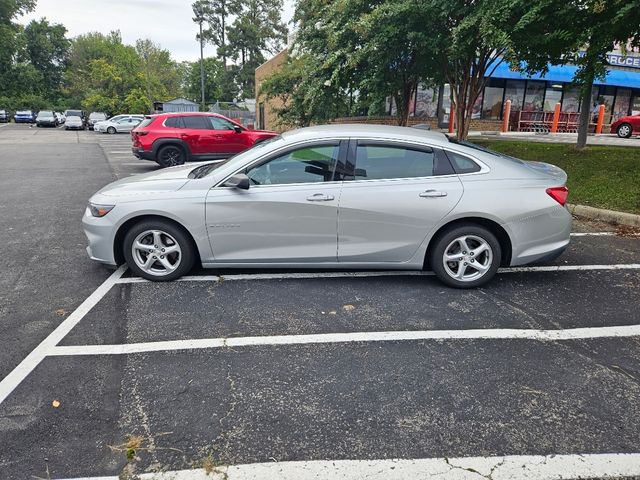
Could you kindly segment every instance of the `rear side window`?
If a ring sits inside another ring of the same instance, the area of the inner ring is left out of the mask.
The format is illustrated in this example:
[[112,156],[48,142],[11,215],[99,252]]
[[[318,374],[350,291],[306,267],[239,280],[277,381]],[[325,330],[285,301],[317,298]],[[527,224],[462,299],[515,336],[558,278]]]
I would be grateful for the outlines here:
[[454,169],[457,174],[463,174],[479,172],[481,169],[479,165],[474,161],[468,157],[455,152],[449,151],[445,151],[452,164]]
[[184,127],[183,118],[181,117],[170,117],[165,120],[164,124],[166,127],[173,128],[186,128]]
[[204,116],[185,116],[182,117],[184,124],[184,128],[189,129],[210,129],[209,125]]
[[356,153],[355,180],[364,180],[427,177],[452,173],[450,165],[439,156],[437,157],[434,149],[415,149],[398,146],[374,145],[358,145]]

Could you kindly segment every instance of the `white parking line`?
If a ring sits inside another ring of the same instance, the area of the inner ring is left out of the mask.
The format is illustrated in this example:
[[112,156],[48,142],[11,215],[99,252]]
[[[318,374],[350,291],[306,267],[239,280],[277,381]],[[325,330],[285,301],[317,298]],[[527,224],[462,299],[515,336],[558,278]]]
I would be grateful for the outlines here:
[[[403,276],[433,276],[434,272],[428,271],[361,271],[339,272],[301,272],[279,273],[251,274],[210,275],[196,276],[184,276],[176,281],[183,282],[188,281],[205,282],[236,281],[245,280],[304,279],[327,278],[349,278],[372,277]],[[499,269],[497,273],[515,273],[581,271],[624,270],[635,270],[640,269],[640,264],[615,264],[611,265],[573,265],[518,267],[504,268]],[[116,283],[121,284],[144,283],[150,283],[150,281],[139,277],[119,278]]]
[[0,382],[0,405],[11,393],[41,362],[46,357],[57,347],[55,347],[107,293],[126,270],[126,266],[121,266],[106,280],[72,313],[26,357]]
[[[537,455],[411,459],[353,460],[325,460],[259,463],[219,467],[209,474],[204,469],[138,474],[140,480],[304,480],[338,479],[343,480],[424,480],[428,479],[477,480],[490,478],[494,480],[556,480],[572,478],[620,478],[640,475],[640,453],[620,454]],[[75,480],[118,480],[118,476],[79,479]]]
[[368,342],[420,341],[433,340],[494,340],[517,339],[545,341],[562,341],[601,338],[620,338],[640,336],[640,325],[631,325],[627,326],[591,327],[584,328],[543,330],[537,329],[478,329],[360,332],[295,335],[261,336],[195,339],[121,344],[58,346],[48,350],[49,356],[121,355],[140,353],[191,350],[260,346],[322,344]]
[[613,236],[617,234],[614,232],[575,232],[570,234],[570,236],[574,237],[595,236]]

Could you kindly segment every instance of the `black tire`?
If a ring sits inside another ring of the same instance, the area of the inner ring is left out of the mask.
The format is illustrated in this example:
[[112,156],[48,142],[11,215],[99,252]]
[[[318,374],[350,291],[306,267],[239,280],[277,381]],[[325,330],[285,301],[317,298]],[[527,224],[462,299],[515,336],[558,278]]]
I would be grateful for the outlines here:
[[107,133],[110,134],[116,134],[117,132],[115,128],[110,126],[110,127],[107,128]]
[[631,125],[627,123],[622,123],[624,124],[619,125],[617,129],[617,133],[618,137],[623,138],[628,138],[632,137],[633,129]]
[[[147,220],[139,223],[130,228],[125,237],[123,243],[123,250],[125,259],[129,267],[134,274],[143,278],[153,281],[171,281],[181,277],[191,271],[194,265],[196,257],[195,247],[192,241],[184,230],[171,222],[162,220]],[[158,230],[166,233],[173,237],[180,248],[180,262],[177,268],[171,272],[164,275],[156,275],[148,273],[138,266],[133,256],[132,247],[134,240],[140,235],[149,230]]]
[[180,165],[184,164],[186,155],[184,150],[181,146],[174,144],[162,146],[158,151],[156,163],[157,162],[162,168]]
[[[438,278],[448,286],[456,288],[474,288],[487,284],[493,277],[500,266],[502,253],[500,243],[494,234],[486,228],[474,223],[465,223],[456,225],[442,232],[433,240],[434,244],[430,250],[429,265]],[[469,271],[471,279],[460,280],[453,277],[447,270],[452,270],[459,262],[449,262],[445,268],[444,256],[445,250],[457,239],[465,236],[472,236],[468,241],[472,251],[474,245],[480,245],[474,238],[482,239],[490,248],[490,252],[481,253],[474,259],[469,252],[454,253],[461,259],[466,260],[464,272]],[[474,265],[481,265],[485,262],[489,268],[477,278],[472,277],[474,271],[479,274],[480,270],[476,269]],[[477,259],[481,260],[476,263]]]

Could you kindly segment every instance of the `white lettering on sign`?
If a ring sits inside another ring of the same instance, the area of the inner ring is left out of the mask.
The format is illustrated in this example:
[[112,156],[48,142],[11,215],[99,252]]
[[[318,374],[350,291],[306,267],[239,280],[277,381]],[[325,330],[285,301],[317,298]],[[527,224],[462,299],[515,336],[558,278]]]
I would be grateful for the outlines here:
[[614,54],[607,54],[607,60],[610,65],[622,66],[632,68],[640,68],[640,57],[633,57],[625,56]]

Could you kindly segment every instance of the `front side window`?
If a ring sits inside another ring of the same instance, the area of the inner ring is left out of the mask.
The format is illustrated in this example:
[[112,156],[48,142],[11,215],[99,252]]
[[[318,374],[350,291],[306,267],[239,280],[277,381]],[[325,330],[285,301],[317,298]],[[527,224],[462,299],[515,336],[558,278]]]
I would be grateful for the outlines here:
[[355,180],[372,180],[402,178],[427,177],[434,175],[435,155],[434,150],[417,150],[397,146],[359,145],[357,149],[355,175]]
[[235,130],[235,125],[231,122],[225,119],[217,117],[212,116],[210,117],[206,117],[210,124],[212,125],[208,128],[215,130]]
[[253,185],[276,185],[300,183],[319,183],[333,180],[334,172],[338,157],[339,147],[331,145],[329,146],[315,146],[298,149],[272,159],[248,170],[247,174]]

